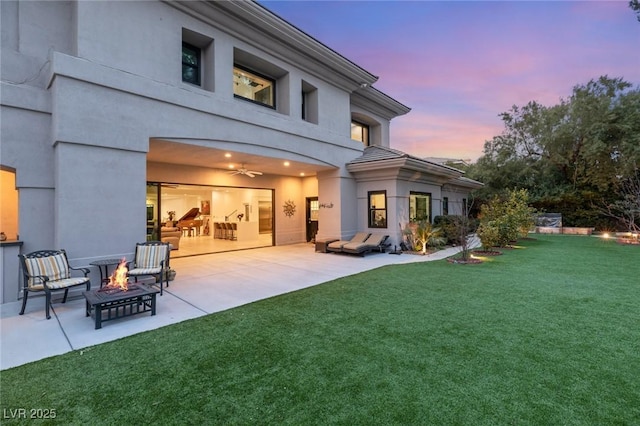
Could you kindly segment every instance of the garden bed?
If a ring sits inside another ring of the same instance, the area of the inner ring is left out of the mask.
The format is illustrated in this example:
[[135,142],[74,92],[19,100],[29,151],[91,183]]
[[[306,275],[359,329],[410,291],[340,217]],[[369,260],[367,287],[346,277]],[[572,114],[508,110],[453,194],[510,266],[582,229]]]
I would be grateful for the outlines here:
[[457,264],[479,264],[484,262],[480,259],[472,258],[465,260],[458,258],[449,258],[446,260],[450,263]]
[[480,256],[496,256],[504,254],[500,251],[496,250],[474,250],[472,253],[472,254]]

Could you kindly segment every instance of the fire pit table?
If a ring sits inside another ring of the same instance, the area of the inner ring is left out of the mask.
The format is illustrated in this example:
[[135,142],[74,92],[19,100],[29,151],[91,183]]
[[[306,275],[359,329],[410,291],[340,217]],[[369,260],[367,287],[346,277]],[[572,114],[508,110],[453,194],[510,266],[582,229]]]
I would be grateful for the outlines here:
[[128,284],[128,290],[107,287],[96,290],[85,291],[82,293],[86,300],[86,316],[89,317],[93,313],[95,320],[95,329],[100,329],[102,326],[102,322],[139,314],[147,312],[151,312],[152,316],[156,314],[156,295],[160,290],[141,284]]

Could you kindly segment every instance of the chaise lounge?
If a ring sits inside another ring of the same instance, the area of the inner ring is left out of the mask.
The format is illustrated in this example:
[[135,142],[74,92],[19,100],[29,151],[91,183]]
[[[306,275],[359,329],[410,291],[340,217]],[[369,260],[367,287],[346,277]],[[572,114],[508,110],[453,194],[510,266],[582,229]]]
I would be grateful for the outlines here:
[[342,248],[342,252],[352,254],[356,254],[362,256],[366,253],[374,251],[379,251],[380,253],[384,253],[386,247],[385,243],[389,235],[373,234],[362,243],[349,243],[345,244]]
[[341,240],[332,242],[327,245],[327,251],[334,252],[342,252],[342,248],[347,244],[352,243],[361,243],[365,241],[372,234],[363,232],[359,232],[350,240]]

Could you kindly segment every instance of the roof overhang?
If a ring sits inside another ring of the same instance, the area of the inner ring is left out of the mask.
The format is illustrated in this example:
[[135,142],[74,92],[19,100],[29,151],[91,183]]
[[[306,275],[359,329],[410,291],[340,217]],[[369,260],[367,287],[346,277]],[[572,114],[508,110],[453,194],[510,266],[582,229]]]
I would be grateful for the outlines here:
[[432,164],[412,157],[406,158],[397,158],[347,164],[346,168],[351,173],[359,180],[383,179],[394,178],[411,181],[421,181],[427,183],[431,183],[444,184],[462,176],[462,172],[452,168],[440,166],[436,164]]
[[254,1],[165,1],[165,3],[193,17],[223,30],[238,39],[269,53],[275,57],[301,68],[320,79],[352,92],[365,85],[369,86],[377,81],[378,77],[372,74]]
[[[450,187],[454,189],[458,188],[468,190],[474,190],[482,188],[484,184],[478,181],[470,179],[463,176],[458,178],[453,181],[447,183],[446,187]],[[442,188],[447,189],[449,188]]]
[[380,91],[372,87],[365,87],[353,93],[351,97],[351,103],[355,106],[374,113],[388,120],[390,120],[398,116],[404,115],[411,111],[411,109]]

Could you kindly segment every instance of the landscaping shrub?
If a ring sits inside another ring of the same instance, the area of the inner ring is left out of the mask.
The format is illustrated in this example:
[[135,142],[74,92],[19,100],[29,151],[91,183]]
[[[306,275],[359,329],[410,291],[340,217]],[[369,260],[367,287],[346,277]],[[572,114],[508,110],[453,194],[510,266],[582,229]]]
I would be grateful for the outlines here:
[[529,206],[529,198],[527,190],[509,190],[506,197],[494,196],[488,203],[481,206],[481,218],[480,233],[483,234],[487,243],[483,242],[483,246],[487,247],[487,244],[497,242],[496,246],[506,246],[521,237],[526,236],[535,223],[534,216],[536,210]]

